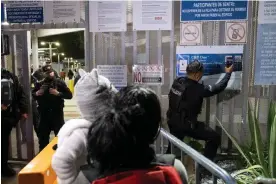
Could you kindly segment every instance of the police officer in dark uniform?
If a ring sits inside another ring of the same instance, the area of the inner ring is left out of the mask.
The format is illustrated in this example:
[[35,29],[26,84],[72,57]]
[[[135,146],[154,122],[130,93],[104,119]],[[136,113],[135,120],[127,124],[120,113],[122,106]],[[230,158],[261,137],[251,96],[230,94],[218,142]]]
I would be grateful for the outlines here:
[[43,81],[39,83],[36,83],[35,87],[32,92],[34,97],[38,104],[38,110],[40,117],[39,124],[37,128],[37,132],[39,141],[39,145],[40,151],[49,144],[49,138],[51,131],[55,131],[54,132],[56,136],[64,123],[64,115],[63,111],[64,105],[64,99],[72,99],[72,94],[68,87],[66,86],[65,82],[58,78],[56,78],[51,66],[46,64],[42,69],[44,77]]
[[[44,79],[44,74],[42,70],[42,68],[40,65],[39,68],[33,72],[32,73],[31,78],[33,83],[40,82]],[[59,78],[59,76],[57,72],[52,68],[53,73],[54,71],[55,78]],[[51,62],[50,61],[46,61],[44,66],[51,66]]]
[[[187,136],[199,140],[203,140],[206,142],[205,146],[204,155],[211,160],[215,158],[217,150],[221,143],[221,136],[215,131],[202,122],[197,121],[197,116],[201,113],[203,98],[210,97],[220,93],[226,88],[232,72],[233,68],[232,64],[224,69],[226,73],[223,79],[218,83],[214,85],[209,85],[207,86],[199,83],[198,81],[202,78],[204,69],[203,64],[196,60],[187,66],[186,73],[187,71],[187,77],[176,78],[169,93],[169,108],[167,113],[168,123],[169,128],[171,133],[179,139],[183,140],[185,136]],[[171,153],[170,144],[167,153]]]

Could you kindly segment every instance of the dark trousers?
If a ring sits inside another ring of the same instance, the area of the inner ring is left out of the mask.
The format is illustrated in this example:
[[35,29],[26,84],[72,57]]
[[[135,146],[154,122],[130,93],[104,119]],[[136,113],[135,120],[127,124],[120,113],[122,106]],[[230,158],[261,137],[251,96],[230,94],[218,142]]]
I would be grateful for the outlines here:
[[41,151],[49,144],[50,134],[53,130],[56,137],[63,124],[64,124],[64,118],[63,109],[54,109],[56,110],[51,109],[45,110],[46,109],[42,110],[39,110],[40,118],[40,120],[37,131],[38,135],[39,143],[39,150]]
[[[188,128],[184,130],[177,129],[169,125],[170,133],[182,141],[183,141],[184,137],[186,136],[199,140],[203,140],[207,143],[205,143],[204,156],[210,159],[210,160],[214,160],[215,156],[216,156],[217,150],[221,143],[221,136],[214,130],[206,125],[205,123],[201,122],[197,122],[194,126],[193,128]],[[171,153],[171,144],[169,144],[167,152],[168,154]]]
[[13,128],[11,124],[8,123],[10,122],[4,122],[2,118],[1,117],[2,122],[1,123],[1,169],[4,170],[8,165],[7,166],[9,151],[9,138],[11,134],[12,128]]
[[37,105],[35,101],[33,101],[32,104],[33,118],[33,124],[36,135],[38,136],[38,128],[40,120],[39,120],[40,118],[39,113],[37,109]]

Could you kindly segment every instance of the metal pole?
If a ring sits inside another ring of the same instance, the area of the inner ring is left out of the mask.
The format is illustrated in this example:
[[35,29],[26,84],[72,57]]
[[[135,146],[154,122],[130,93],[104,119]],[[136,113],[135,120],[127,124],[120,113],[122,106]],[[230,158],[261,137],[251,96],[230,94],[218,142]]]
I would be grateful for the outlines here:
[[113,41],[113,33],[110,32],[109,35],[109,47],[108,52],[109,50],[109,55],[108,64],[113,64],[113,49],[112,45]]
[[121,64],[125,65],[126,64],[125,61],[125,32],[121,32],[121,55],[120,64]]
[[11,47],[12,64],[12,70],[15,75],[17,75],[18,71],[17,73],[17,55],[16,40],[16,34],[13,33],[11,37],[11,43],[10,41],[11,45],[12,49]]
[[[86,71],[90,71],[90,65],[91,57],[90,53],[92,49],[91,48],[90,38],[89,25],[89,1],[86,1],[85,4],[85,29],[84,33],[85,45],[85,67]],[[68,71],[69,69],[69,64],[68,65]],[[69,63],[69,61],[67,62]]]
[[91,69],[97,67],[96,66],[96,42],[95,44],[96,40],[96,33],[92,33],[92,55],[93,63],[91,64],[93,64],[92,68],[88,68],[91,70],[88,71],[93,70]]
[[26,94],[26,96],[28,104],[28,116],[26,129],[27,149],[27,156],[28,160],[32,160],[34,156],[34,148],[33,129],[33,121],[32,106],[31,93],[30,86],[31,88],[30,79],[30,60],[29,55],[28,48],[27,31],[22,31],[21,34],[22,38],[23,36],[22,51],[22,58],[21,63],[22,61],[23,77],[23,89]]
[[68,73],[69,71],[69,66],[70,68],[69,64],[70,65],[69,61],[70,59],[68,57]]
[[52,63],[52,43],[50,41],[49,46],[49,50],[50,56],[50,60]]
[[60,53],[58,53],[58,70],[60,73]]
[[176,2],[172,1],[172,28],[170,32],[170,38],[171,36],[170,45],[170,55],[169,59],[170,65],[169,64],[170,68],[170,74],[169,72],[170,77],[170,80],[169,87],[171,87],[173,83],[174,79],[175,69],[174,59],[175,55],[174,46],[175,46],[174,37],[174,26],[175,28],[174,23],[175,18],[174,15],[174,11],[175,13],[174,7],[175,3]]
[[38,69],[39,64],[38,51],[38,43],[37,30],[32,30],[31,33],[32,33],[31,37],[32,43],[32,62],[34,69]]

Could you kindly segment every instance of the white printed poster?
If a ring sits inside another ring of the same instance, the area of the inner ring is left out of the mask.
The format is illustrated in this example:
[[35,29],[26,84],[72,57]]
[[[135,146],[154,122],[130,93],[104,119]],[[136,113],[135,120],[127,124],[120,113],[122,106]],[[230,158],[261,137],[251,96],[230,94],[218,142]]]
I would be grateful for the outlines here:
[[171,30],[172,26],[172,1],[133,1],[133,30]]
[[89,13],[90,29],[89,27],[90,32],[125,32],[127,29],[127,1],[114,1],[116,2],[110,1],[89,1]]
[[164,69],[163,65],[133,65],[133,80],[134,84],[142,84],[152,86],[159,86],[163,84],[164,80]]
[[276,22],[276,12],[275,14],[276,1],[260,1],[259,3],[258,20],[258,24],[275,24]]
[[59,23],[66,22],[64,23],[80,22],[80,1],[45,1],[45,10],[44,17],[45,23]]
[[97,68],[99,75],[101,75],[109,79],[114,86],[117,87],[126,87],[127,85],[127,65],[98,65]]

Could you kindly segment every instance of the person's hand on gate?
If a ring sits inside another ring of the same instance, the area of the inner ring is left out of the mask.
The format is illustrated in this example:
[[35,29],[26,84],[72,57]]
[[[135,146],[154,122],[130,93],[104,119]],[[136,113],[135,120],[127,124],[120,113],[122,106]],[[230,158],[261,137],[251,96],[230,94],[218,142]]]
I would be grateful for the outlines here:
[[50,88],[49,91],[50,94],[57,96],[59,95],[59,93],[56,89]]
[[36,96],[40,96],[43,95],[44,91],[41,89],[36,92]]
[[24,119],[27,119],[28,118],[28,114],[26,113],[25,113],[21,115]]

